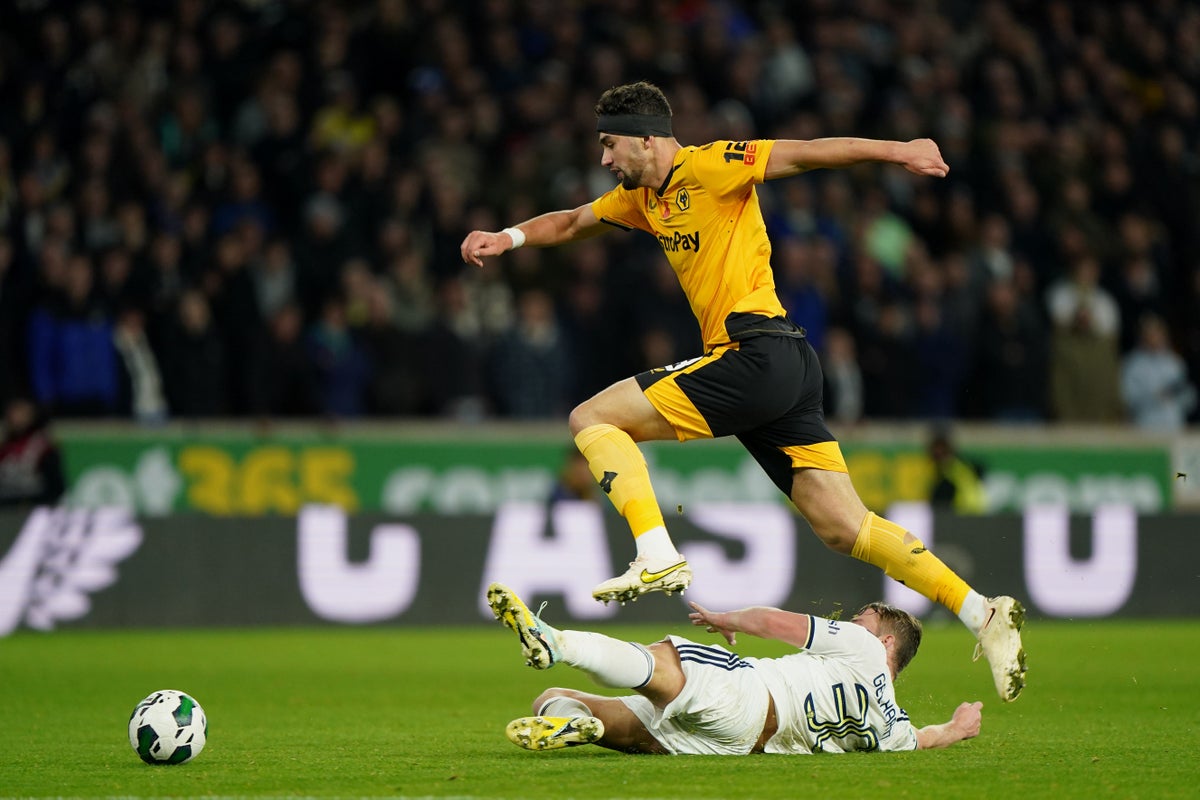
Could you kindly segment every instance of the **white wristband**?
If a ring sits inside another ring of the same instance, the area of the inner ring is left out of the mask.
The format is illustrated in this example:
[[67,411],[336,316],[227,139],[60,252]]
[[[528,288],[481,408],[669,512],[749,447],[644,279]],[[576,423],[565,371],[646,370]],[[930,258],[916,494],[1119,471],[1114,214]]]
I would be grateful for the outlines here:
[[525,234],[517,227],[509,227],[502,230],[501,233],[506,233],[512,238],[512,244],[509,250],[514,250],[519,248],[524,245],[526,238]]

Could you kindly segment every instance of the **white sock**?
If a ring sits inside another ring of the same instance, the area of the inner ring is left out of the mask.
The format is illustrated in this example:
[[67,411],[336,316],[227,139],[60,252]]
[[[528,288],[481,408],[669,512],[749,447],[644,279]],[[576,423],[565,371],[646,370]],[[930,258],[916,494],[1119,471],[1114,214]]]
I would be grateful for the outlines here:
[[635,542],[638,557],[644,557],[656,561],[669,561],[673,563],[679,560],[680,556],[664,526],[657,526],[635,537]]
[[564,696],[557,696],[546,701],[536,712],[536,716],[548,716],[574,718],[584,716],[592,716],[591,710],[580,700]]
[[986,621],[986,599],[976,591],[970,590],[958,614],[959,618],[973,633],[977,634]]
[[562,661],[589,674],[595,682],[602,686],[617,688],[639,688],[649,682],[654,672],[654,658],[645,647],[636,643],[618,640],[598,633],[567,630],[558,632],[557,639]]

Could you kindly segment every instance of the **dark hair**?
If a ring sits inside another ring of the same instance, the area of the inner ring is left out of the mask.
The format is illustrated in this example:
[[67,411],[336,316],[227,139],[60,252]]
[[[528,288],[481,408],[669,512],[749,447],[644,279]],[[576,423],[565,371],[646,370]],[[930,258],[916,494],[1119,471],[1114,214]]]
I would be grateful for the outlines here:
[[672,111],[665,95],[656,85],[644,81],[613,87],[603,93],[596,104],[594,112],[598,115],[622,115],[627,114],[665,116],[672,117]]
[[921,622],[911,614],[901,609],[883,602],[877,601],[865,605],[856,613],[861,614],[868,610],[874,610],[880,620],[880,632],[893,635],[896,640],[895,656],[897,673],[903,670],[916,654],[921,642],[923,630]]

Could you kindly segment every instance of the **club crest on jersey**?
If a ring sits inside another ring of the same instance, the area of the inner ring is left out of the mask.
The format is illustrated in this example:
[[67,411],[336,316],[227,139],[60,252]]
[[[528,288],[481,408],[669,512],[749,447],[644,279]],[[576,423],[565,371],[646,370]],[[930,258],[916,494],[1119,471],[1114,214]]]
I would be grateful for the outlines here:
[[681,188],[676,196],[676,204],[681,211],[686,211],[690,206],[690,196],[686,189]]

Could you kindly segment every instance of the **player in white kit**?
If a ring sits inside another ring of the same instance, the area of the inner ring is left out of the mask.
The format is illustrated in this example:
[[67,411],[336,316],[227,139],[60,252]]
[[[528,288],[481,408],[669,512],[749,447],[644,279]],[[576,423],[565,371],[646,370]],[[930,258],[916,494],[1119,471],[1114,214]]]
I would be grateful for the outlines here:
[[849,623],[764,607],[714,613],[692,602],[691,623],[722,634],[732,646],[738,632],[784,641],[800,651],[780,658],[742,658],[720,646],[700,644],[674,635],[647,647],[591,632],[555,629],[533,614],[512,590],[495,583],[488,589],[488,601],[497,617],[519,635],[526,664],[543,670],[561,662],[583,670],[602,686],[635,689],[635,696],[609,697],[562,688],[547,689],[534,701],[535,716],[512,720],[505,733],[512,742],[527,749],[540,750],[592,743],[620,751],[638,753],[744,755],[754,753],[805,754],[816,752],[889,751],[944,747],[979,734],[982,703],[961,703],[948,722],[915,728],[896,700],[893,680],[915,654],[922,638],[920,622],[906,612],[883,603],[868,604]]

